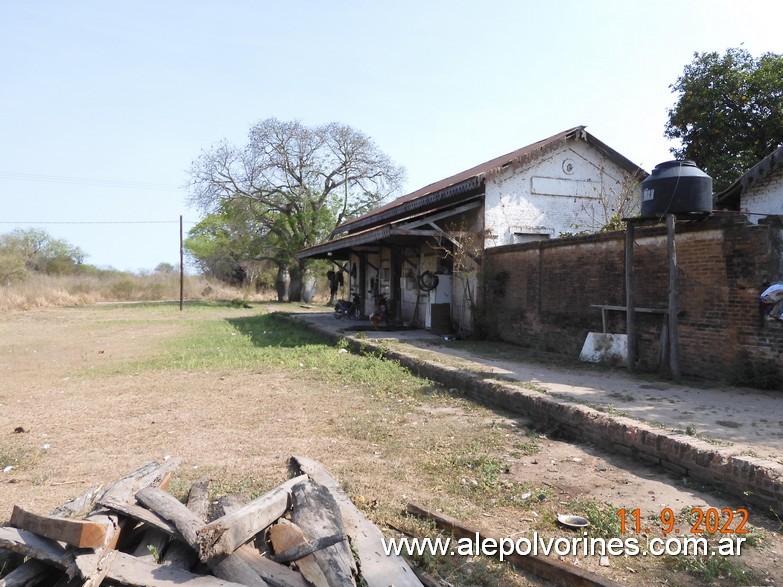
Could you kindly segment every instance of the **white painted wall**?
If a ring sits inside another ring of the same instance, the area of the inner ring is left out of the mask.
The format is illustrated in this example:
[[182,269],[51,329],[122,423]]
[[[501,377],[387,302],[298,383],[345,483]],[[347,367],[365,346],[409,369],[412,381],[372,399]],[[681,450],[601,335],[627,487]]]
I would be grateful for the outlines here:
[[485,213],[485,227],[492,232],[485,245],[489,247],[557,237],[564,232],[576,233],[581,231],[596,232],[607,222],[600,199],[613,201],[622,190],[624,175],[623,170],[581,140],[573,140],[561,149],[547,155],[528,166],[507,172],[486,182]]
[[763,217],[756,214],[777,215],[783,215],[783,169],[778,169],[769,176],[743,193],[741,197],[741,211],[750,213],[749,218],[750,222],[757,223]]

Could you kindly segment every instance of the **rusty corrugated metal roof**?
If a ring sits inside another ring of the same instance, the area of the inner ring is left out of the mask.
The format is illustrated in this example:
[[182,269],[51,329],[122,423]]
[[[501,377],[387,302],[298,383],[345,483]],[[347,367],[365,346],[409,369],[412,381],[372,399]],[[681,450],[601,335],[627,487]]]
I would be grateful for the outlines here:
[[388,221],[402,214],[407,214],[441,201],[445,198],[455,196],[462,192],[469,192],[479,188],[484,180],[500,173],[511,167],[524,165],[558,147],[567,140],[577,138],[584,140],[606,154],[615,163],[631,172],[641,172],[643,180],[647,173],[629,160],[585,131],[585,126],[576,126],[552,136],[496,158],[424,187],[340,225],[333,234],[358,230],[381,222]]

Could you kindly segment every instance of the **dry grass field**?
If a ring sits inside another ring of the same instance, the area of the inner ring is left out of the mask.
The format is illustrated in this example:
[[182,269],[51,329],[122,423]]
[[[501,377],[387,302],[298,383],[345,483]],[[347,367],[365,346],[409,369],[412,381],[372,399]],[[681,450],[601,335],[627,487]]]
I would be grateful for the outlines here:
[[[176,304],[162,303],[100,305],[7,312],[0,317],[0,521],[7,520],[14,503],[41,514],[89,488],[108,483],[148,461],[170,455],[184,458],[171,490],[182,497],[195,478],[210,475],[213,493],[262,492],[288,478],[288,457],[298,453],[321,461],[341,482],[356,504],[390,537],[397,528],[418,535],[435,536],[433,528],[401,514],[410,500],[508,536],[574,536],[555,523],[556,513],[578,513],[591,519],[591,536],[618,536],[618,508],[671,506],[686,525],[689,506],[725,507],[726,502],[690,487],[680,487],[660,472],[628,466],[623,460],[548,438],[517,416],[486,409],[431,381],[419,379],[392,362],[347,352],[344,347],[326,344],[267,311],[293,309],[293,305],[269,304],[248,308],[219,302],[197,302],[180,312]],[[570,561],[628,585],[735,585],[780,580],[778,523],[754,517],[748,554],[740,560],[716,557],[698,561],[646,557],[613,558],[604,567],[595,556]],[[453,585],[538,585],[539,581],[489,559],[421,556],[415,562]]]

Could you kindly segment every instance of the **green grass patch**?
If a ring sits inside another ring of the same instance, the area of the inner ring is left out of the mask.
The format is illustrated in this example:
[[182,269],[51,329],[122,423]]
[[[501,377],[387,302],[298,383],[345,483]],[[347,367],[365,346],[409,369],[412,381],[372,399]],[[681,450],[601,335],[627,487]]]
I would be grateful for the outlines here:
[[[274,313],[230,317],[220,320],[189,319],[171,316],[182,329],[176,335],[163,342],[146,358],[90,370],[92,376],[166,370],[199,371],[214,369],[229,370],[273,368],[292,371],[322,380],[342,385],[353,384],[371,387],[378,392],[407,393],[429,383],[423,379],[417,378],[395,361],[379,360],[376,356],[340,352],[341,348],[328,343],[303,326],[285,321]],[[230,304],[202,304],[198,306],[205,309],[230,308]]]

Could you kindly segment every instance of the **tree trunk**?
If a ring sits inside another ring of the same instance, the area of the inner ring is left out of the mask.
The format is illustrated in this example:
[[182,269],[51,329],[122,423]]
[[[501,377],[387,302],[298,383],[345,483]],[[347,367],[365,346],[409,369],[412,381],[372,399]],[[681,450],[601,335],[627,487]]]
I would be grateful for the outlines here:
[[311,304],[315,296],[317,289],[317,279],[313,272],[307,268],[303,274],[302,283],[302,301],[307,304]]
[[285,302],[289,300],[289,290],[291,279],[287,265],[279,265],[276,283],[278,302]]
[[302,283],[302,275],[301,271],[294,271],[291,275],[291,279],[289,289],[289,301],[296,302],[301,301]]

